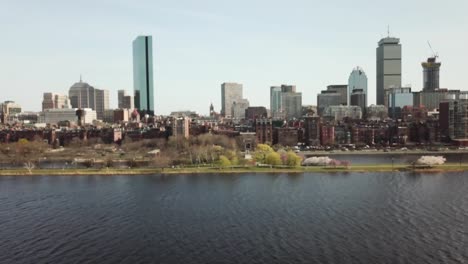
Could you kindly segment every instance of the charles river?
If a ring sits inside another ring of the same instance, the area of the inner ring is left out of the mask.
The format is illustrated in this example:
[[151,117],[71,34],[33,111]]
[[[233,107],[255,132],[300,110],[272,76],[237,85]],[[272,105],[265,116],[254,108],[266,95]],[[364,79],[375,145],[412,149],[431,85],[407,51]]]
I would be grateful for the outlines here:
[[468,263],[468,173],[415,174],[395,172],[391,173],[284,174],[110,176],[44,176],[0,177],[0,263]]

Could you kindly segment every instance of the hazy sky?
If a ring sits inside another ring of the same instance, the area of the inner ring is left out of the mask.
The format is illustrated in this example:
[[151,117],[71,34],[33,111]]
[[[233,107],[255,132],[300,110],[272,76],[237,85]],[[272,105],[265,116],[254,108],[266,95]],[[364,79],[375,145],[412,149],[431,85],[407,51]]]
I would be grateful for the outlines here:
[[252,106],[263,105],[269,108],[269,89],[270,85],[295,84],[303,94],[303,104],[316,104],[316,94],[330,84],[346,84],[350,73],[355,65],[363,67],[368,77],[369,103],[375,103],[375,49],[380,38],[386,35],[388,24],[392,36],[400,37],[403,48],[403,84],[411,84],[415,92],[422,87],[422,69],[420,63],[432,54],[427,44],[428,39],[442,60],[441,87],[468,90],[466,78],[468,55],[468,0],[399,0],[387,1],[363,0],[359,1],[265,0],[190,0],[165,1],[95,0],[68,1],[62,0],[0,0],[0,100],[13,100],[22,104],[24,110],[40,110],[43,92],[68,93],[68,88],[82,76],[85,81],[98,88],[110,90],[112,108],[116,106],[117,89],[133,90],[132,61],[132,42],[137,35],[147,34],[153,37],[156,114],[167,114],[171,111],[189,109],[207,115],[210,102],[214,103],[216,111],[220,109],[220,83],[225,82],[241,82],[244,86],[244,95]]

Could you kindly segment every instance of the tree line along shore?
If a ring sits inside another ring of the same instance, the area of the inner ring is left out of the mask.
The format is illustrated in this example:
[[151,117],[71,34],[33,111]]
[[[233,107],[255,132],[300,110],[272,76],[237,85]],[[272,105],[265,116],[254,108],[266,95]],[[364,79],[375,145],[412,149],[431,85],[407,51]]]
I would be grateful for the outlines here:
[[[326,162],[312,163],[302,155],[287,147],[258,144],[253,152],[247,153],[240,150],[235,140],[226,136],[220,135],[205,134],[195,137],[187,138],[151,139],[135,141],[128,139],[123,140],[120,144],[107,145],[97,140],[74,140],[64,147],[50,145],[38,139],[30,141],[21,138],[17,143],[0,144],[0,175],[37,174],[138,174],[164,173],[221,173],[252,172],[319,172],[354,171],[385,171],[413,169],[454,170],[466,169],[462,166],[433,164],[427,168],[418,164],[417,168],[408,164],[380,165],[359,165],[351,166],[349,161],[339,161],[330,159]],[[314,165],[305,167],[304,165]]]
[[265,173],[284,174],[322,173],[335,174],[351,173],[392,172],[427,173],[458,172],[462,172],[468,170],[468,165],[446,164],[448,165],[442,165],[430,167],[419,167],[413,168],[407,165],[360,165],[347,168],[341,167],[301,167],[297,168],[275,167],[231,167],[227,168],[213,167],[195,167],[173,168],[140,168],[124,169],[106,168],[96,169],[92,168],[82,169],[37,169],[29,170],[25,168],[9,169],[0,170],[0,176],[28,176],[32,175],[43,176],[102,176],[107,175],[111,176],[120,175],[173,175],[196,174],[216,174],[220,175],[225,174]]
[[182,137],[165,139],[147,139],[132,141],[129,137],[118,144],[102,144],[98,139],[80,140],[72,140],[68,145],[61,147],[49,145],[39,139],[30,141],[21,139],[14,143],[0,144],[0,159],[3,164],[9,164],[17,168],[27,163],[36,168],[41,167],[41,164],[49,162],[62,162],[66,165],[74,164],[81,168],[105,167],[109,168],[120,167],[136,168],[141,166],[162,168],[190,166],[219,166],[223,167],[232,166],[250,166],[258,163],[274,165],[300,166],[302,158],[289,148],[279,146],[271,147],[267,145],[258,145],[255,151],[249,154],[240,151],[235,140],[226,136],[220,135],[205,134],[187,139]]

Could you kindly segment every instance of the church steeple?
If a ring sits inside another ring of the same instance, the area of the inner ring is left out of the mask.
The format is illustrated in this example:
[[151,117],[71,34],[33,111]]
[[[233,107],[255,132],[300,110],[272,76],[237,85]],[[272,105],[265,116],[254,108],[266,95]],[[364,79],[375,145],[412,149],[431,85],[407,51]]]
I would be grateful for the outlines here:
[[212,102],[211,101],[210,108],[210,116],[214,116],[214,107]]

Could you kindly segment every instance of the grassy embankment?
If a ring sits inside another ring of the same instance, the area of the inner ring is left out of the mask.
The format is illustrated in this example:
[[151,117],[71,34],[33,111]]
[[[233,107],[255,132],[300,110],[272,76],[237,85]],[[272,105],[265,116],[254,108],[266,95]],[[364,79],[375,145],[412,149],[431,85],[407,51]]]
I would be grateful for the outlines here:
[[397,165],[355,165],[348,168],[340,167],[313,167],[281,168],[259,167],[218,168],[212,167],[197,167],[175,168],[142,168],[120,169],[114,168],[92,169],[34,169],[30,172],[26,169],[14,169],[0,170],[0,176],[45,175],[137,175],[160,174],[219,174],[242,173],[308,173],[306,172],[323,173],[352,172],[381,172],[404,171],[427,172],[443,172],[468,171],[468,164],[449,164],[436,166],[429,168],[417,168],[413,169],[411,166],[399,164]]

